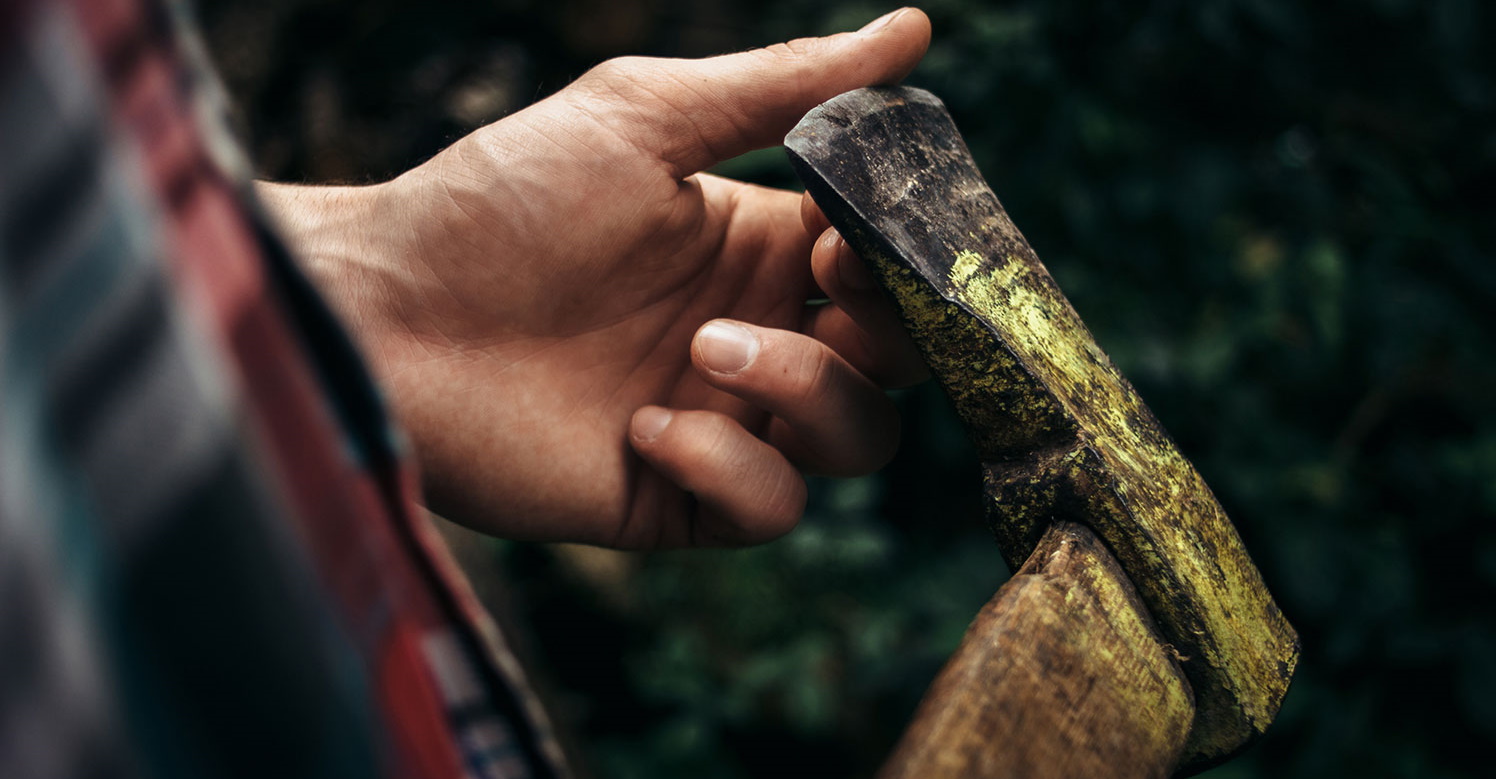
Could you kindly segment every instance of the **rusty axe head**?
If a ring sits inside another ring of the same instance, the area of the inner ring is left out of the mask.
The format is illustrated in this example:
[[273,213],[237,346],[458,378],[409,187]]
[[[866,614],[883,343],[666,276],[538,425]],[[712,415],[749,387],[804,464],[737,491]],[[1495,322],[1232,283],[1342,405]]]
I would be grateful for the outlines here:
[[1204,481],[1101,349],[988,187],[942,103],[927,92],[910,88],[871,88],[844,94],[811,111],[785,140],[792,161],[816,202],[892,295],[911,334],[952,400],[984,463],[988,512],[1004,554],[1015,566],[1029,555],[1047,525],[1061,519],[1090,525],[1115,554],[1178,655],[1196,696],[1197,714],[1184,755],[1185,769],[1221,761],[1267,728],[1279,709],[1297,660],[1298,640],[1271,597],[1230,521]]

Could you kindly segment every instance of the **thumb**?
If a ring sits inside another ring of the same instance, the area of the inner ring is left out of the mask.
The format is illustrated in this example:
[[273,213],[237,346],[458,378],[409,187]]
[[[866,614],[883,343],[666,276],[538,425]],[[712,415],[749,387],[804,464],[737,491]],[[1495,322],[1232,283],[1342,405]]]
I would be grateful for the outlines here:
[[807,111],[837,95],[859,87],[894,83],[909,73],[924,55],[930,40],[930,21],[920,9],[906,8],[887,14],[855,32],[797,40],[735,54],[697,60],[626,58],[608,61],[583,77],[578,86],[591,82],[589,93],[625,102],[627,109],[618,113],[615,127],[636,147],[658,157],[680,179],[744,152],[778,144]]

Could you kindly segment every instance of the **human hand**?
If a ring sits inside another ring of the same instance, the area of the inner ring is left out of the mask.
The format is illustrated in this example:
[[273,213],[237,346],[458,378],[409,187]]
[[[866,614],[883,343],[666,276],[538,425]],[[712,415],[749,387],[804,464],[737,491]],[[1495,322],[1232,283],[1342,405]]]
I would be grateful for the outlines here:
[[[920,381],[925,368],[871,277],[807,198],[699,173],[706,167],[751,149],[775,145],[807,110],[843,91],[897,80],[914,67],[929,43],[928,19],[908,8],[859,31],[703,60],[627,58],[606,62],[550,98],[467,136],[425,164],[384,185],[334,188],[262,185],[265,202],[280,216],[310,275],[347,321],[393,396],[396,413],[413,437],[432,510],[479,529],[512,538],[579,541],[629,548],[755,543],[790,531],[804,510],[805,486],[800,471],[833,475],[864,474],[886,463],[898,443],[897,414],[880,388]],[[823,293],[832,303],[807,307]]]

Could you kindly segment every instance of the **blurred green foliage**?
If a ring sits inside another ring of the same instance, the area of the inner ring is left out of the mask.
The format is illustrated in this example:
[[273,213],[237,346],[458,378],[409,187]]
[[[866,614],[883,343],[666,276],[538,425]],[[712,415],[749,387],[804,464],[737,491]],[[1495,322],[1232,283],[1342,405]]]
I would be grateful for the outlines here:
[[[1304,660],[1279,722],[1260,745],[1210,776],[1486,776],[1484,746],[1496,742],[1496,349],[1496,241],[1495,8],[1472,0],[1141,0],[1122,2],[929,0],[936,42],[912,81],[945,99],[995,190],[1099,338],[1217,491],[1305,644]],[[544,547],[494,544],[514,581],[514,606],[588,761],[606,777],[866,775],[878,764],[967,621],[1007,575],[979,524],[976,467],[938,391],[926,386],[902,395],[908,442],[896,463],[872,479],[818,484],[801,530],[755,551],[656,554],[625,561],[616,576],[598,579]],[[464,131],[557,88],[602,57],[633,52],[692,56],[855,27],[888,8],[860,2],[708,0],[496,0],[492,3],[213,0],[202,7],[212,46],[241,105],[257,157],[268,175],[316,180],[385,177],[418,162]],[[794,185],[781,154],[770,149],[726,164],[721,172],[778,185]]]

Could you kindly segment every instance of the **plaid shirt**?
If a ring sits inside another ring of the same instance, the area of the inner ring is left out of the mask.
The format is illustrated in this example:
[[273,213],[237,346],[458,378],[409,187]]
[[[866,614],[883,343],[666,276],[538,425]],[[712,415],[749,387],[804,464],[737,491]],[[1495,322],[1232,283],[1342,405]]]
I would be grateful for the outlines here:
[[414,502],[415,483],[368,376],[347,339],[252,206],[246,169],[221,122],[217,92],[179,10],[140,0],[0,0],[0,777],[124,776],[539,777],[565,773],[554,742],[512,659]]

